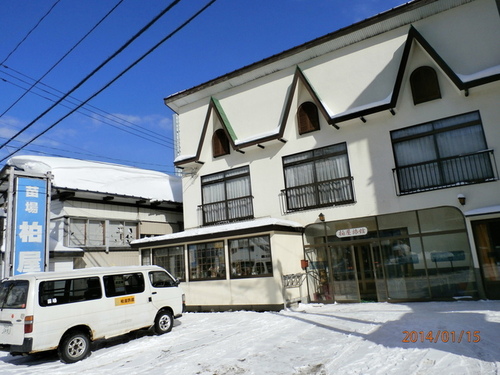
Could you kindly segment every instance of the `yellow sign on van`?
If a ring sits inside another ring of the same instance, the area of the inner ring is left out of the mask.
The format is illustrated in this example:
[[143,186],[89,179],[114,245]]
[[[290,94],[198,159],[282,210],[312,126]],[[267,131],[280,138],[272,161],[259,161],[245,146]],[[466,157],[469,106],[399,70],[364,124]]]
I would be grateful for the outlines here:
[[115,306],[126,305],[131,304],[135,304],[135,297],[133,296],[125,296],[121,297],[115,298]]

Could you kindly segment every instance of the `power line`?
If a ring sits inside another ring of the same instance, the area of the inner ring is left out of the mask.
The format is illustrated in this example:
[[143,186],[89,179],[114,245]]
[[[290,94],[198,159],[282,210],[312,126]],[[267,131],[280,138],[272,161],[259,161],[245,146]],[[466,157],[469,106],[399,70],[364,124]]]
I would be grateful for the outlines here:
[[[125,123],[141,129],[146,132],[152,134],[153,136],[163,138],[163,141],[169,142],[173,147],[173,140],[160,133],[154,131],[116,115],[99,108],[90,104],[87,104],[84,109],[95,113],[96,115],[104,117],[114,122],[122,124]],[[41,91],[58,98],[61,98],[57,94],[41,88],[40,86],[44,86],[52,90],[57,93],[63,94],[64,92],[42,82],[40,82],[36,88]],[[30,83],[21,79],[18,77],[5,71],[0,70],[0,72],[28,85],[30,85]],[[33,81],[36,80],[21,72],[7,66],[3,65],[4,68],[11,70],[16,73]],[[78,104],[69,100],[70,99],[80,103],[82,101],[72,96],[71,96],[64,100],[74,105]],[[23,87],[12,82],[4,78],[0,78],[2,80],[23,90],[28,90]],[[55,101],[30,90],[31,93],[42,97],[55,103]],[[92,108],[106,115],[106,116],[86,108],[87,107]]]
[[218,0],[211,0],[204,6],[192,16],[178,27],[172,32],[162,39],[139,58],[131,64],[119,74],[100,89],[67,114],[54,123],[46,129],[33,138],[15,152],[12,153],[0,160],[1,162],[8,158],[43,135],[62,121],[99,94],[106,89],[117,80],[146,57],[154,51],[162,44],[190,23],[214,3]]
[[[138,137],[165,147],[173,149],[173,141],[165,136],[152,131],[153,135],[145,133],[130,127],[122,127],[127,125],[122,122],[125,122],[149,131],[148,129],[141,127],[117,116],[109,114],[112,117],[107,117],[99,113],[85,107],[84,107],[77,111],[78,112],[83,115],[98,121],[102,122],[102,123]],[[0,80],[19,88],[24,89],[23,87],[0,76]],[[31,90],[31,93],[49,101],[54,102],[56,101],[51,98],[35,92]],[[74,108],[61,102],[59,105],[68,109]],[[105,121],[108,120],[124,126],[118,126]],[[50,95],[56,95],[48,91],[38,89]],[[98,117],[95,117],[87,113],[83,112],[83,110],[87,111],[96,115]],[[67,100],[66,101],[73,105],[78,105]],[[154,137],[153,139],[145,138],[147,137]],[[157,139],[159,135],[161,139]],[[123,121],[117,121],[116,119],[121,120]],[[159,143],[161,142],[167,142],[165,143]],[[25,81],[19,80],[23,82]]]
[[[29,92],[45,77],[56,67],[82,42],[118,7],[124,0],[119,0],[119,2],[103,17],[75,44],[54,64],[50,67],[48,71],[46,72],[35,82],[16,100],[1,114],[0,113],[0,118],[8,112],[12,108]],[[4,61],[0,65],[3,65]]]
[[[109,160],[116,163],[133,166],[141,165],[145,166],[149,166],[150,169],[154,168],[156,170],[161,171],[167,173],[175,173],[174,169],[169,170],[165,169],[158,169],[157,167],[167,168],[168,166],[163,164],[159,164],[133,161],[124,159],[114,158],[94,153],[86,152],[78,152],[73,149],[69,150],[61,148],[42,145],[36,145],[36,147],[50,150],[54,150],[68,154],[80,155],[84,156],[97,157],[103,159]],[[50,156],[61,157],[67,157],[67,155],[59,154],[52,152],[46,151],[48,152],[41,151],[34,148],[26,148],[26,150],[37,154]],[[89,160],[76,157],[72,157],[75,159],[84,160]],[[0,137],[0,139],[5,139],[7,138]]]
[[4,64],[10,57],[24,42],[29,36],[40,24],[51,12],[60,1],[61,0],[57,0],[45,14],[45,15],[40,18],[40,19],[35,25],[25,36],[16,46],[7,56],[0,64]]
[[[80,87],[108,63],[114,58],[124,51],[128,46],[147,30],[165,14],[182,0],[175,0],[163,10],[116,51],[69,91],[65,94],[51,106],[12,137],[0,146],[0,149],[4,147],[19,135],[30,127],[41,118],[44,116]],[[80,106],[76,107],[76,109],[68,114],[69,115],[85,104],[87,102],[83,102]],[[56,124],[62,120],[61,118]],[[46,132],[39,134],[42,135]],[[66,115],[63,119],[67,117]]]

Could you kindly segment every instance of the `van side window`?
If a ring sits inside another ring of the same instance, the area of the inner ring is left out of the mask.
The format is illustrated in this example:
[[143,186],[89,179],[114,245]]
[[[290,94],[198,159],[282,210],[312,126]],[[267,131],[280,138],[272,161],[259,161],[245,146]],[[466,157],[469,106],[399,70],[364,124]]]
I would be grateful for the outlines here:
[[26,300],[29,286],[29,282],[24,280],[19,280],[15,281],[5,281],[0,284],[0,309],[6,308],[11,309],[21,309],[26,307]]
[[140,293],[144,291],[145,287],[143,273],[129,273],[131,274],[108,275],[103,277],[105,289],[105,293],[107,297],[111,297]]
[[87,278],[69,279],[47,281],[41,282],[39,288],[39,302],[40,306],[48,306],[79,302],[90,300],[100,299],[102,296],[102,291],[100,282],[98,277],[85,277]]
[[177,285],[176,281],[171,278],[166,272],[158,271],[151,271],[150,273],[149,271],[149,276],[151,283],[152,287],[173,287],[177,286]]

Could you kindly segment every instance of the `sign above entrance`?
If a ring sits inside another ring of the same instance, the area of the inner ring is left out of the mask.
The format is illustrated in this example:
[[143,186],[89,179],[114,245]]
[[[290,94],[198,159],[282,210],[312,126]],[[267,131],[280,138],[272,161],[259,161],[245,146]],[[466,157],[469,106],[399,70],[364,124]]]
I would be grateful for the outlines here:
[[336,231],[336,236],[340,238],[346,237],[363,236],[368,234],[368,229],[365,227],[360,227],[358,228],[353,228],[343,229]]

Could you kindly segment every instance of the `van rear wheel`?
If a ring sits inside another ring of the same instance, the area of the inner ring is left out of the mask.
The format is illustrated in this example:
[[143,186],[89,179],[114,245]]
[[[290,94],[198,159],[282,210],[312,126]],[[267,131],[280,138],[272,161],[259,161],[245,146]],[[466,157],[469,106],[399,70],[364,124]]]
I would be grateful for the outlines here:
[[156,334],[160,335],[171,331],[173,326],[173,316],[171,312],[167,310],[163,310],[159,311],[155,319],[155,323],[154,328]]
[[90,351],[90,340],[88,334],[81,331],[74,331],[66,334],[63,338],[58,348],[58,352],[60,360],[65,363],[73,363],[81,360],[85,358],[89,355]]

